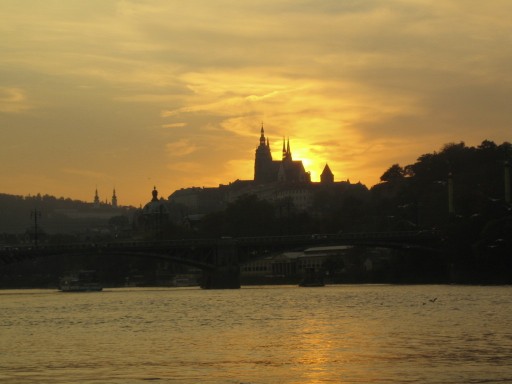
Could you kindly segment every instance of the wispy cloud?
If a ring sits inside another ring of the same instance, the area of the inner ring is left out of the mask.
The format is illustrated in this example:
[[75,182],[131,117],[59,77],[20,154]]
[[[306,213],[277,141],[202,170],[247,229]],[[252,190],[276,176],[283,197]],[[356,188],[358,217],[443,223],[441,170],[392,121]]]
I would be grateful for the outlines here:
[[183,139],[173,142],[167,143],[166,146],[168,152],[170,156],[174,158],[179,157],[183,157],[189,155],[193,153],[198,149],[197,145],[192,143],[189,139]]
[[179,128],[186,127],[187,125],[187,123],[181,122],[178,122],[176,123],[163,124],[162,127],[164,128]]

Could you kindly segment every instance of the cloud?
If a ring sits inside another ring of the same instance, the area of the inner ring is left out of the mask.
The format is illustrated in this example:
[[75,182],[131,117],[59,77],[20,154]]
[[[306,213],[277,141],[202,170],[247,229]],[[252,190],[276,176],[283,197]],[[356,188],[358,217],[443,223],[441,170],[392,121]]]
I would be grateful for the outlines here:
[[177,123],[163,124],[162,127],[165,128],[179,128],[186,127],[187,125],[187,123],[181,122],[175,122]]
[[192,143],[187,139],[182,139],[177,141],[168,143],[166,144],[166,148],[170,156],[174,158],[177,157],[184,157],[193,153],[197,151],[198,149],[197,145]]
[[11,87],[0,87],[0,112],[7,113],[20,113],[25,111],[31,108],[29,104],[26,96],[25,91],[19,88]]

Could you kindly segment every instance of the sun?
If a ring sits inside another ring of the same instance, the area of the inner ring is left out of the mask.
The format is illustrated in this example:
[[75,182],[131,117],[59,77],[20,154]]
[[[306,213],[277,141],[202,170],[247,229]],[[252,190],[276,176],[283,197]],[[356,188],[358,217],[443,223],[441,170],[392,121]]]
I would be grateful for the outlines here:
[[307,146],[298,146],[292,150],[294,160],[298,160],[302,162],[306,171],[310,173],[311,177],[311,181],[320,181],[320,175],[326,162],[325,159],[316,156],[314,152]]

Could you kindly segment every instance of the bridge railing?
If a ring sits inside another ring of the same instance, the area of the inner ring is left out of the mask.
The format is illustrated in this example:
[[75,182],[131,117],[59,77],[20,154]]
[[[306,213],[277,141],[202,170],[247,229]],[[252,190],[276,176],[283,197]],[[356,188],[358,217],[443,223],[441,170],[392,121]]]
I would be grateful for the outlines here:
[[227,242],[232,242],[241,244],[248,243],[253,243],[270,242],[274,243],[299,241],[300,242],[308,242],[312,240],[335,240],[339,239],[343,240],[358,239],[387,239],[394,238],[398,239],[413,238],[440,238],[440,231],[436,230],[425,230],[423,231],[400,231],[378,232],[350,232],[317,234],[295,235],[276,236],[240,237],[204,238],[184,239],[162,240],[136,240],[105,242],[87,242],[55,244],[39,244],[37,247],[33,245],[26,245],[4,246],[0,247],[0,252],[11,251],[49,250],[72,249],[83,249],[129,247],[137,248],[144,247],[163,247],[167,246],[171,247],[190,246],[209,246]]
[[440,231],[434,230],[424,230],[422,231],[415,231],[371,232],[347,232],[332,234],[333,233],[319,234],[298,235],[278,236],[250,237],[245,237],[233,238],[238,243],[247,243],[270,242],[274,243],[285,242],[291,242],[295,241],[300,242],[309,242],[317,240],[343,240],[366,239],[418,239],[439,238],[441,235]]
[[420,231],[376,232],[351,232],[331,234],[319,234],[276,236],[244,237],[234,237],[187,239],[143,241],[136,240],[108,242],[51,244],[27,245],[6,246],[0,247],[0,256],[13,256],[23,254],[33,254],[42,253],[47,254],[74,251],[93,251],[98,252],[116,249],[134,250],[155,249],[180,249],[204,247],[213,247],[228,243],[236,245],[249,246],[300,244],[304,245],[311,244],[311,246],[327,243],[333,244],[337,241],[344,242],[357,240],[390,241],[425,241],[431,239],[438,239],[442,237],[440,231],[434,230]]

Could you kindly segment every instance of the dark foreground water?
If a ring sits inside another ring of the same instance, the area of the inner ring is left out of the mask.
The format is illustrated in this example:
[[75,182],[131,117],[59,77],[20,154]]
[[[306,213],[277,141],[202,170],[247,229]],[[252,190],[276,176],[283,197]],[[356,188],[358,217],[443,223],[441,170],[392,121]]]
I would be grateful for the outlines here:
[[512,383],[512,287],[422,286],[390,286],[358,285],[315,288],[281,287],[245,287],[239,290],[161,289],[110,289],[97,293],[64,293],[48,290],[0,291],[0,382],[13,383],[336,383]]

